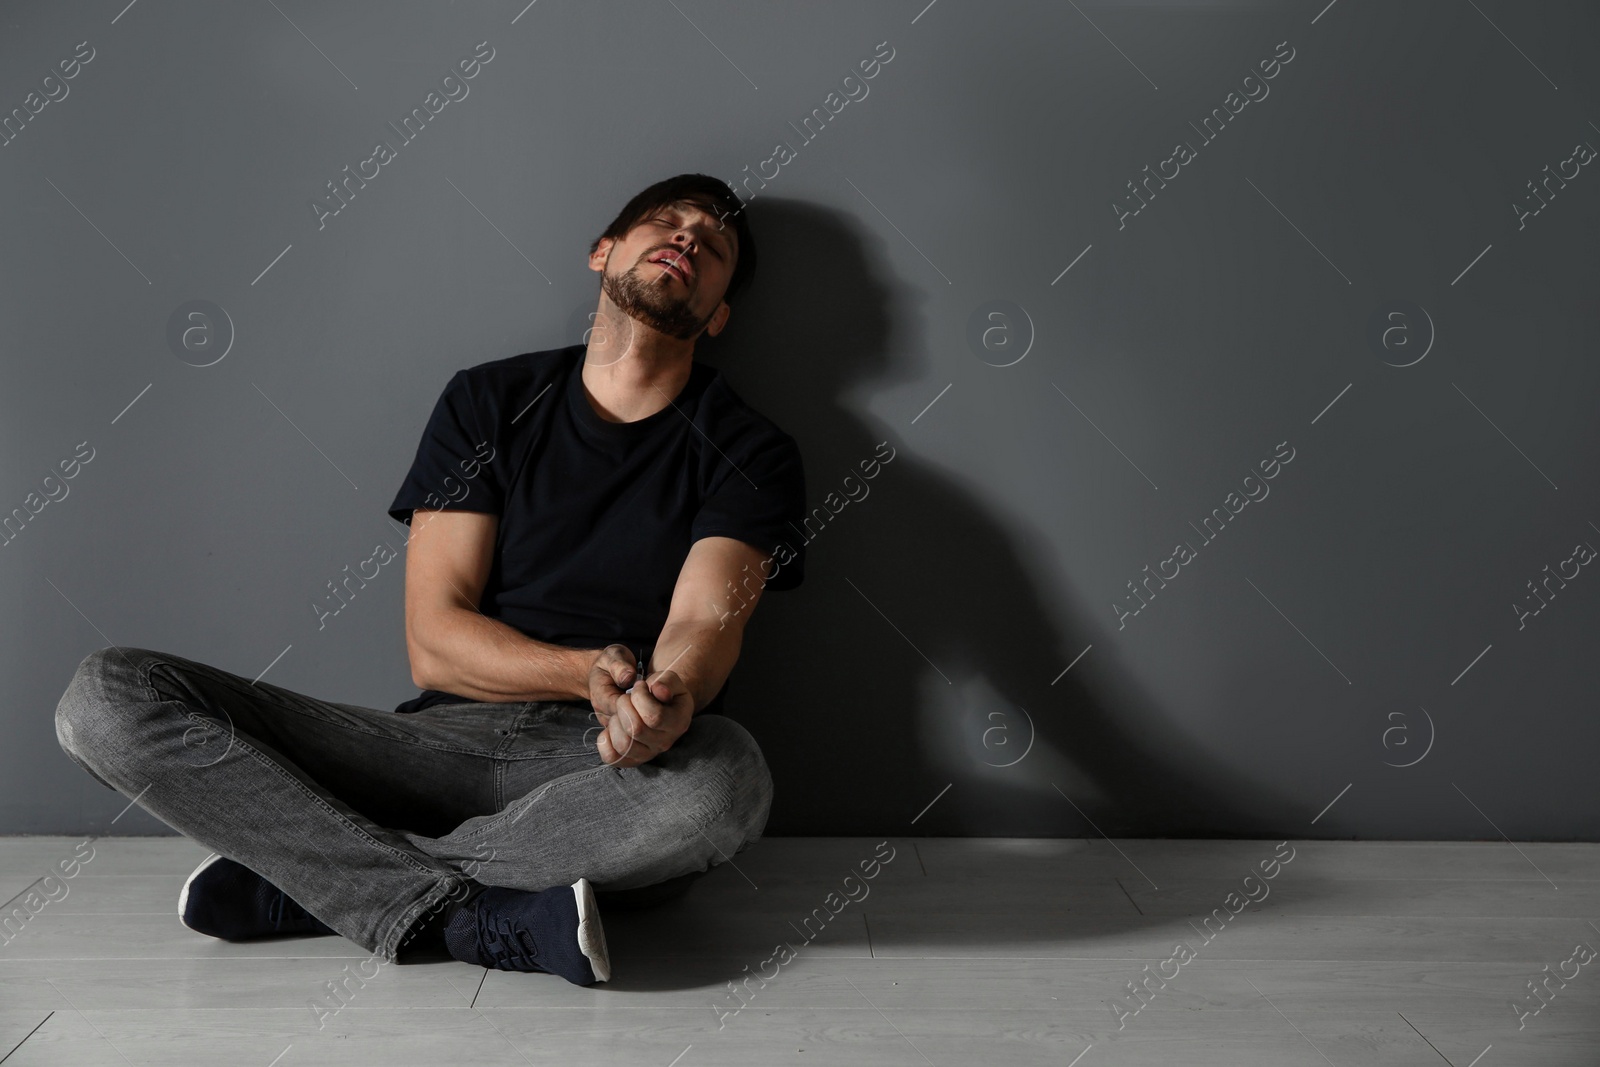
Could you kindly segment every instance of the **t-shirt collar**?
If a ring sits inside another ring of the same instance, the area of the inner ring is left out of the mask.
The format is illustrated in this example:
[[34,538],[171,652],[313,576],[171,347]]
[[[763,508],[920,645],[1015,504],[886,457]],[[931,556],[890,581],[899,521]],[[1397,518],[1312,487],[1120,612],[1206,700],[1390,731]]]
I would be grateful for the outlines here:
[[586,355],[586,345],[578,344],[568,349],[570,362],[566,387],[568,406],[573,416],[585,430],[618,441],[636,440],[649,435],[665,422],[685,417],[684,409],[702,390],[711,368],[697,361],[693,363],[690,376],[680,393],[665,407],[643,419],[627,422],[612,422],[601,417],[595,410],[586,393],[582,380],[582,372]]

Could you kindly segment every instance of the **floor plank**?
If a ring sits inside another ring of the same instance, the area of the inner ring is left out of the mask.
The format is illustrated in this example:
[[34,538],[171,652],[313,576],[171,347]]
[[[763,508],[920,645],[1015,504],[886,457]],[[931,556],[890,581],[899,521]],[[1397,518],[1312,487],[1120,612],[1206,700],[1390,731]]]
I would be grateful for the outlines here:
[[[1249,840],[990,838],[915,839],[916,849],[930,877],[980,874],[1000,868],[1017,873],[1035,869],[1071,881],[1077,873],[1094,879],[1106,874],[1122,878],[1131,886],[1142,870],[1158,885],[1205,879],[1244,877],[1277,852],[1278,842]],[[1294,856],[1282,870],[1309,877],[1379,881],[1429,878],[1560,882],[1565,878],[1596,879],[1596,845],[1590,843],[1354,841],[1288,841]]]
[[75,1067],[191,1067],[214,1067],[218,1064],[268,1065],[280,1056],[284,1065],[431,1065],[454,1063],[526,1065],[528,1060],[479,1013],[464,1007],[447,1009],[350,1009],[333,1016],[320,1031],[308,1011],[231,1009],[223,1011],[57,1011],[6,1063],[6,1067],[71,1064]]
[[1237,893],[1233,906],[1249,892],[1260,901],[1244,905],[1252,912],[1271,910],[1280,915],[1358,915],[1494,917],[1515,913],[1528,918],[1570,918],[1580,920],[1600,914],[1600,881],[1563,878],[1559,890],[1543,882],[1457,879],[1392,879],[1375,882],[1349,878],[1300,877],[1287,871],[1272,881],[1194,880],[1156,892],[1127,879],[1123,880],[1132,903],[1144,915],[1202,915],[1226,906],[1230,893]]
[[360,1007],[429,1008],[468,1006],[484,972],[482,968],[449,960],[418,965],[374,963],[366,956],[347,958],[88,959],[63,961],[0,961],[0,994],[8,1006],[108,1010],[162,1009],[211,1010],[251,1007],[306,1010],[308,1002],[329,997],[329,983],[342,983],[347,1003]]
[[1419,959],[1443,962],[1501,962],[1534,959],[1553,963],[1569,954],[1577,928],[1573,920],[1506,917],[1360,916],[1266,917],[1243,912],[1208,940],[1199,933],[1203,915],[1190,919],[1037,913],[983,916],[981,923],[968,914],[952,912],[940,914],[871,914],[874,955],[881,958],[1002,957],[1029,959],[1168,958],[1180,941],[1205,958],[1239,960],[1393,961]]

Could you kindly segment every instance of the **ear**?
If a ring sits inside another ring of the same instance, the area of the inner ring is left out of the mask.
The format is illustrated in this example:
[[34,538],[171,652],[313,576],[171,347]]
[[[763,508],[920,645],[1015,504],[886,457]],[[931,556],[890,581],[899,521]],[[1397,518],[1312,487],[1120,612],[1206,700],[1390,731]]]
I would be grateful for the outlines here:
[[589,269],[596,272],[603,272],[611,250],[615,242],[613,238],[606,237],[601,239],[594,252],[590,253],[588,260]]
[[720,303],[718,308],[709,321],[704,331],[707,336],[716,336],[723,330],[731,314],[731,306],[724,301]]

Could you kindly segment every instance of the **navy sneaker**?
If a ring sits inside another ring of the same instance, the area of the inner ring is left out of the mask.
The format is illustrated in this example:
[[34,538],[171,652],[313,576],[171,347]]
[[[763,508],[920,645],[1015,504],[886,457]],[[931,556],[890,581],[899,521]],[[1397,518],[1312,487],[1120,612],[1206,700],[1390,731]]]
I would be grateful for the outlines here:
[[179,916],[185,926],[200,933],[231,941],[285,935],[336,934],[335,930],[323,923],[265,879],[240,863],[213,853],[189,875],[180,892]]
[[491,885],[452,915],[443,933],[451,957],[479,966],[504,970],[553,973],[581,986],[610,980],[611,972],[608,951],[593,891],[587,879],[581,878],[571,886],[557,886],[536,893]]

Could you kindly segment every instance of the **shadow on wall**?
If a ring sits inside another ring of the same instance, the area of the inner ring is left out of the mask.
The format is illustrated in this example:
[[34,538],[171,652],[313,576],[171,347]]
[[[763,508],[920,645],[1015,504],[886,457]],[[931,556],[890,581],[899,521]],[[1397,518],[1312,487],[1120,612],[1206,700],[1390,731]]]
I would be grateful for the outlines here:
[[[938,431],[926,423],[873,428],[845,406],[847,396],[925,378],[928,360],[917,291],[888,278],[881,241],[851,217],[795,200],[763,199],[750,210],[762,251],[762,269],[721,337],[702,344],[696,356],[723,369],[739,394],[797,438],[806,462],[808,505],[814,509],[851,474],[887,439],[897,455],[823,527],[811,526],[805,585],[762,600],[728,691],[729,710],[759,738],[778,786],[767,834],[879,835],[883,834],[1237,837],[1242,825],[1270,835],[1270,821],[1291,801],[1218,767],[1120,666],[1106,637],[1073,608],[1046,611],[1041,585],[1021,553],[1023,535],[1001,528],[971,496],[916,458],[918,437]],[[1095,650],[1052,685],[1052,680],[1092,641]]]

